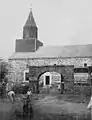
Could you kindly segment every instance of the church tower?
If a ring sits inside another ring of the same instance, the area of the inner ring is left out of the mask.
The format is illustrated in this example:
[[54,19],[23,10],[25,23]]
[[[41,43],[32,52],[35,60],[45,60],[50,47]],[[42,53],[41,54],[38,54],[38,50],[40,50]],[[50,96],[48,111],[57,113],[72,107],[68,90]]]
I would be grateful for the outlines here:
[[37,51],[37,49],[41,46],[43,46],[43,43],[38,40],[38,30],[35,20],[33,16],[32,9],[31,9],[28,17],[23,28],[23,39],[17,39],[16,41],[16,45],[15,52],[33,52]]
[[28,17],[26,22],[23,28],[23,39],[28,39],[33,38],[37,39],[37,31],[38,29],[35,21],[33,16],[32,9],[31,10]]

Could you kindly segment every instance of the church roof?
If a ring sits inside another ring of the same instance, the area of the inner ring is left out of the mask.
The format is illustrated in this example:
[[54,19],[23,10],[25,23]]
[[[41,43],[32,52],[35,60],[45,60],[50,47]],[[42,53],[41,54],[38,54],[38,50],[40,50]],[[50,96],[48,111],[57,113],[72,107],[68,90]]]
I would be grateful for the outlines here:
[[32,10],[31,10],[25,24],[24,27],[28,26],[37,27],[36,24],[36,23],[33,16]]
[[87,44],[89,45],[73,45],[59,46],[49,46],[41,47],[35,52],[24,52],[20,53],[22,52],[17,52],[13,53],[13,55],[8,59],[19,59],[30,58],[28,59],[35,58],[48,58],[63,57],[61,58],[70,57],[92,57],[92,44]]

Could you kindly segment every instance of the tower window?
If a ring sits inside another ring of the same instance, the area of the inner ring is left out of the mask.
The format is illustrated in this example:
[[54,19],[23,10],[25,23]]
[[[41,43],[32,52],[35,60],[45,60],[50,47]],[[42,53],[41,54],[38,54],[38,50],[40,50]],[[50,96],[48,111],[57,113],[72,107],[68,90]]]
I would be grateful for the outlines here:
[[87,63],[84,63],[84,67],[87,67]]

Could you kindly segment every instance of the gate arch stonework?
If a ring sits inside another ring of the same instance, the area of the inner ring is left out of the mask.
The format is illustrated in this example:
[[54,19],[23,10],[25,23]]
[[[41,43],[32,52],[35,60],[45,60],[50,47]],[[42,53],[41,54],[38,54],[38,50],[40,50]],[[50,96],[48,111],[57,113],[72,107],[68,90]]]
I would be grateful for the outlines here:
[[[60,74],[62,79],[61,80],[61,85],[62,87],[61,88],[63,88],[63,83],[67,92],[67,89],[69,93],[69,91],[72,92],[73,92],[74,80],[74,66],[72,65],[51,65],[49,66],[29,66],[29,78],[30,82],[29,80],[30,84],[30,88],[31,86],[33,88],[35,85],[35,90],[34,88],[33,92],[39,93],[39,78],[43,73],[48,72],[56,72]],[[63,93],[63,90],[61,89],[61,93]]]

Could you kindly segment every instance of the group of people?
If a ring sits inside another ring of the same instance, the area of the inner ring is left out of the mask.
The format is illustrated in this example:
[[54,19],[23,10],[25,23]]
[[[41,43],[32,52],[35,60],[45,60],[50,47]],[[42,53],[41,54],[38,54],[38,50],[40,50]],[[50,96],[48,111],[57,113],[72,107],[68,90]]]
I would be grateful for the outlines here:
[[24,99],[23,112],[23,116],[31,116],[32,118],[33,114],[32,101],[32,93],[29,87],[29,91],[28,89],[26,96],[27,94],[25,101]]
[[[13,104],[15,100],[15,92],[13,90],[9,90],[7,93],[9,99]],[[26,94],[26,99],[30,101],[32,101],[32,92],[30,88],[29,88]]]
[[[32,92],[30,88],[29,88],[27,92],[26,93],[26,97],[24,98],[23,109],[23,116],[28,116],[28,115],[32,116],[33,115],[32,102]],[[13,90],[9,90],[11,91],[8,91],[7,95],[8,93],[8,97],[12,104],[15,102],[15,92]]]

